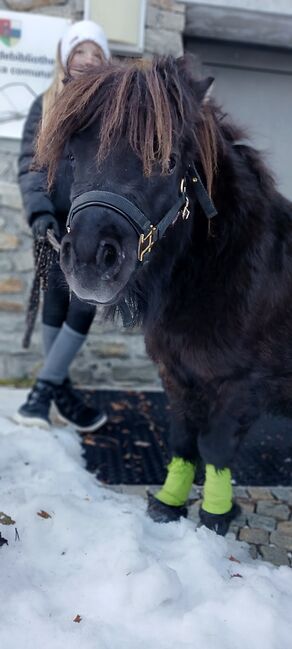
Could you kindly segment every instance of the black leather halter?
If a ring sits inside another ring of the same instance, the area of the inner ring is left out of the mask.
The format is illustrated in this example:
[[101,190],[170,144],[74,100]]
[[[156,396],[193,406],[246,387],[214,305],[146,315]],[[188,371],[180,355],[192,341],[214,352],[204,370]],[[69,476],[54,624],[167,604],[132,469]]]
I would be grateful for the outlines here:
[[[75,215],[84,209],[90,207],[106,207],[118,213],[127,220],[136,231],[139,238],[138,251],[137,255],[140,262],[144,262],[144,256],[151,251],[153,246],[164,234],[169,226],[174,223],[180,213],[183,219],[186,221],[190,213],[186,185],[186,177],[181,182],[179,198],[163,217],[158,224],[154,226],[141,210],[133,203],[121,195],[114,193],[105,191],[93,190],[82,194],[73,201],[68,216],[66,226],[69,233]],[[189,172],[197,198],[208,220],[217,214],[216,210],[203,185],[199,175],[194,166]]]

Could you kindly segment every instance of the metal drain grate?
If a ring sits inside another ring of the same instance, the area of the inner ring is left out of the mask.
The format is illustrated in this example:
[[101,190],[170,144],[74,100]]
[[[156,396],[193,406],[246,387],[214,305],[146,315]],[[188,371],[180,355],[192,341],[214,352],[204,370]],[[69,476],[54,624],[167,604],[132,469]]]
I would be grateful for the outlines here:
[[[106,410],[108,414],[108,423],[98,431],[82,437],[86,468],[97,475],[98,479],[107,484],[162,484],[166,475],[165,467],[169,459],[167,438],[169,417],[169,411],[165,395],[160,392],[144,392],[100,390],[93,392],[88,390],[83,392],[87,401]],[[234,464],[232,472],[235,483],[242,485],[277,485],[290,486],[292,482],[292,420],[263,417],[251,430],[241,446],[236,465]],[[195,481],[200,484],[203,480],[203,472],[200,468]]]

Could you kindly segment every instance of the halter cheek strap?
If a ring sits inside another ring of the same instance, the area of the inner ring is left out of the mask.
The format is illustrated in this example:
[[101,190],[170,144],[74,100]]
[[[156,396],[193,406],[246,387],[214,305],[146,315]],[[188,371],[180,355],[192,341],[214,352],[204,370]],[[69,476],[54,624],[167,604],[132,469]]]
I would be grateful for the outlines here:
[[195,191],[196,197],[205,215],[208,219],[212,219],[213,217],[217,215],[217,211],[212,200],[206,190],[203,184],[195,165],[190,166],[188,171],[190,180],[193,184],[194,189]]

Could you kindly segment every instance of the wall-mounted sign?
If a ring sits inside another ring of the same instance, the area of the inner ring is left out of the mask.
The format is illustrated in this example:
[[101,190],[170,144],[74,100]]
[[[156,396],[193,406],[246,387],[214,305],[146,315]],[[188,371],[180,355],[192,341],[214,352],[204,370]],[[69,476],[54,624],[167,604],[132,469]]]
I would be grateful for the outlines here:
[[102,26],[108,38],[111,50],[113,53],[129,55],[143,53],[145,22],[146,4],[146,0],[85,0],[85,18],[93,20]]
[[30,107],[36,96],[44,92],[51,83],[57,47],[59,41],[70,22],[65,19],[27,13],[12,12],[1,10],[0,15],[0,137],[15,138],[21,138],[24,119],[28,113]]

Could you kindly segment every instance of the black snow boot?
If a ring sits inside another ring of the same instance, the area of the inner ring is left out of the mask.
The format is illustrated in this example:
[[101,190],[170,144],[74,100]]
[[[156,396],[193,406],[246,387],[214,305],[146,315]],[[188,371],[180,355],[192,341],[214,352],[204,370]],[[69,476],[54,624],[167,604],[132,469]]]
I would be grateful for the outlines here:
[[216,532],[216,534],[223,536],[227,534],[231,521],[241,514],[241,510],[240,506],[234,502],[230,511],[223,514],[213,514],[206,511],[200,508],[199,515],[201,523],[209,529]]
[[148,499],[147,513],[154,522],[162,523],[166,523],[180,520],[181,517],[187,518],[188,512],[187,507],[183,506],[172,506],[165,504],[159,500],[152,494],[149,491],[147,495]]
[[107,422],[107,415],[103,412],[86,404],[82,397],[80,390],[75,390],[70,380],[68,378],[60,385],[55,386],[54,397],[54,403],[61,419],[65,422],[74,425],[80,432],[90,432],[98,429]]
[[51,422],[49,416],[49,412],[54,393],[54,385],[48,382],[40,380],[37,380],[32,389],[29,393],[26,402],[19,408],[18,412],[14,415],[13,419],[18,423],[29,426],[37,426],[49,429]]

